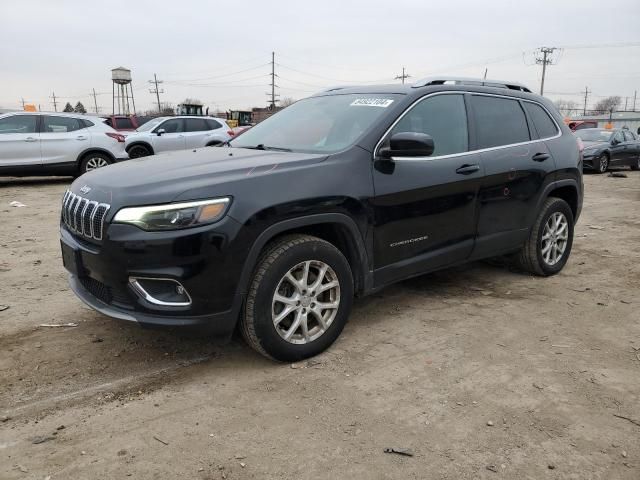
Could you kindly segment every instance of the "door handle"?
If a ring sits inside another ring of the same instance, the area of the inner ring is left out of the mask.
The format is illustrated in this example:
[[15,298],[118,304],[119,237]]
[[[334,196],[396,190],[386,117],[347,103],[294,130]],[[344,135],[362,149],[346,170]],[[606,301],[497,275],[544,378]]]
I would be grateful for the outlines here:
[[480,170],[480,166],[478,164],[468,165],[470,164],[466,164],[456,169],[456,173],[466,175],[476,172]]
[[85,136],[77,136],[76,139],[79,140],[85,140],[88,138]]
[[26,142],[33,142],[37,141],[37,139],[33,137],[28,137],[23,140]]
[[534,161],[541,162],[546,160],[551,157],[550,156],[550,155],[546,153],[538,153],[534,155],[533,154],[532,160]]

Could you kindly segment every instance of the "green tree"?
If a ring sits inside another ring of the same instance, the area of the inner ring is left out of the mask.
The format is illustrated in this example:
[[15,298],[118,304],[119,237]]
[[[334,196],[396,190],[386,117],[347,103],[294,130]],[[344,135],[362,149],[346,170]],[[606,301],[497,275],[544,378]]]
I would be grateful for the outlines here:
[[79,100],[73,110],[76,113],[86,114],[86,110],[83,104],[82,104]]
[[65,112],[69,113],[74,112],[74,110],[72,106],[69,102],[67,102],[63,110],[63,112]]

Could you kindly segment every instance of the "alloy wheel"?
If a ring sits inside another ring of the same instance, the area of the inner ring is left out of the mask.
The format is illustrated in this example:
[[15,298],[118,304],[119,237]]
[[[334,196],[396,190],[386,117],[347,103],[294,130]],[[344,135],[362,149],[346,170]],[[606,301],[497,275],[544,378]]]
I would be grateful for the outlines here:
[[331,267],[322,261],[312,260],[300,263],[293,267],[283,276],[275,290],[272,302],[272,321],[277,332],[285,341],[295,344],[307,344],[317,339],[325,333],[334,321],[340,305],[340,285],[337,275]]
[[543,260],[547,265],[552,266],[556,264],[561,260],[568,245],[569,233],[569,225],[566,216],[560,212],[555,212],[550,216],[545,225],[541,241],[541,252]]
[[105,159],[101,157],[92,157],[87,161],[86,165],[85,170],[88,171],[103,167],[108,165],[108,161]]
[[608,167],[608,160],[607,156],[603,154],[603,155],[600,156],[599,161],[599,169],[601,173],[607,172],[606,171]]

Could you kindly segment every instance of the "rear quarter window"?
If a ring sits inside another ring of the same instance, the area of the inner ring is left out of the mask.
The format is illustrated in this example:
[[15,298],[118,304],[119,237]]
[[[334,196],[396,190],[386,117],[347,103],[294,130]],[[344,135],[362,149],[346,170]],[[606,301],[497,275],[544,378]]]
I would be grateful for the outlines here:
[[529,102],[523,102],[525,108],[538,134],[539,138],[543,139],[555,136],[559,132],[556,125],[544,108],[537,104]]
[[520,143],[530,141],[530,136],[524,111],[517,100],[499,97],[472,95],[471,100],[474,113],[477,136],[477,148],[481,149]]

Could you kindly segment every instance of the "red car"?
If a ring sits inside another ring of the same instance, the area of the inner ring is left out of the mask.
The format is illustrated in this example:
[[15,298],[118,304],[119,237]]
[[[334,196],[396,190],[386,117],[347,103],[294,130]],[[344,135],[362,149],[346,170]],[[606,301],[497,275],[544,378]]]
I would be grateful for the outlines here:
[[102,117],[106,119],[104,123],[105,123],[113,128],[118,131],[134,131],[142,125],[154,117],[146,116],[138,116],[116,115]]

